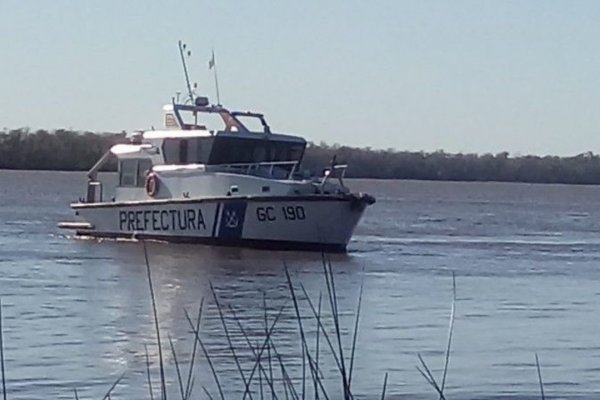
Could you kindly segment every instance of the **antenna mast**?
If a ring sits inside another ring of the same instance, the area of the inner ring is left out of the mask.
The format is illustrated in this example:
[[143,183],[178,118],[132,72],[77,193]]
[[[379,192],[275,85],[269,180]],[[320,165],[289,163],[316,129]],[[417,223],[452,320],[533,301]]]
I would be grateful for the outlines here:
[[209,69],[213,69],[214,73],[215,87],[216,88],[217,104],[219,106],[221,106],[219,89],[217,71],[215,59],[214,49],[212,49],[212,54],[211,59],[209,62]]
[[[194,104],[194,101],[192,89],[190,83],[184,52],[186,49],[186,44],[183,44],[181,40],[179,40],[178,44],[182,63],[184,71],[188,93],[191,104]],[[187,50],[187,56],[191,56],[191,51]]]

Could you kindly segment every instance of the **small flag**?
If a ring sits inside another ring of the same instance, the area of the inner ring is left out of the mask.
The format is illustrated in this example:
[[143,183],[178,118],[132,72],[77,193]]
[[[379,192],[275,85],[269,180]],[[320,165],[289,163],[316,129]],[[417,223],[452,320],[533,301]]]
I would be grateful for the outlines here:
[[212,52],[212,55],[211,59],[210,59],[208,64],[209,68],[210,69],[214,68],[215,64],[215,60],[214,49]]

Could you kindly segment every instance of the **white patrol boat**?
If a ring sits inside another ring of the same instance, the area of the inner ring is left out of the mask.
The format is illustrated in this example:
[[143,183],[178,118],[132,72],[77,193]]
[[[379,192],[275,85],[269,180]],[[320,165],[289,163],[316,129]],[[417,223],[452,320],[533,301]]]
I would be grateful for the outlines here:
[[[371,195],[350,192],[343,180],[346,166],[331,164],[321,177],[311,178],[299,170],[307,142],[301,137],[273,133],[261,113],[231,111],[219,105],[210,105],[207,97],[196,97],[192,104],[179,104],[174,100],[164,108],[164,129],[146,131],[132,136],[130,143],[114,145],[88,172],[87,195],[71,205],[77,221],[59,223],[60,228],[74,229],[76,236],[145,239],[283,249],[301,249],[327,251],[344,251],[366,207],[375,201]],[[98,171],[115,156],[118,164],[118,182],[114,197],[107,199],[103,192],[103,184],[98,178]],[[207,128],[203,120],[217,119],[221,127],[213,130]],[[251,131],[241,120],[254,119],[260,131]]]
[[[77,221],[61,223],[60,227],[75,230],[77,236],[149,239],[171,241],[286,249],[307,249],[327,251],[344,251],[366,207],[375,201],[371,195],[351,193],[344,183],[343,178],[346,166],[333,164],[318,179],[301,176],[299,168],[307,143],[302,137],[272,133],[262,114],[249,112],[234,112],[217,105],[208,105],[207,98],[197,97],[195,105],[170,104],[164,107],[165,130],[146,131],[133,137],[131,143],[114,145],[88,172],[87,196],[70,205],[75,211]],[[118,163],[118,185],[113,199],[105,199],[102,182],[98,181],[98,172],[113,156]],[[198,117],[205,114],[217,114],[223,122],[223,130],[208,130],[198,122]],[[257,118],[263,126],[262,132],[251,132],[241,121],[241,117]],[[192,113],[195,123],[184,123],[183,112]]]

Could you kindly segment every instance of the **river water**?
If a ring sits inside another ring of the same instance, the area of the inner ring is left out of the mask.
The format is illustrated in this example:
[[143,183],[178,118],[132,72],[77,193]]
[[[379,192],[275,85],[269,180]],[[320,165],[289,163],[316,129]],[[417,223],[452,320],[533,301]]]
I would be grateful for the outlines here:
[[[600,391],[600,187],[587,186],[351,180],[352,189],[373,193],[378,202],[365,213],[346,254],[331,257],[340,312],[345,355],[348,362],[355,314],[361,282],[364,291],[351,390],[360,398],[379,398],[385,372],[389,373],[386,398],[438,398],[416,368],[421,353],[439,381],[443,367],[452,295],[452,272],[456,275],[457,296],[452,347],[445,389],[448,399],[540,398],[534,354],[539,356],[546,395],[552,397],[597,398]],[[74,387],[82,398],[102,398],[115,380],[124,373],[111,398],[116,399],[147,399],[145,345],[149,353],[155,395],[159,388],[158,356],[146,268],[140,242],[76,240],[56,228],[56,223],[72,216],[67,204],[82,194],[86,177],[83,173],[0,171],[0,278],[7,387],[10,399],[74,398]],[[149,243],[148,248],[162,337],[169,398],[180,398],[173,356],[169,350],[167,335],[172,336],[185,379],[193,340],[183,309],[195,315],[202,297],[206,300],[200,332],[227,398],[240,398],[244,387],[229,349],[210,289],[212,283],[227,314],[228,327],[247,377],[254,359],[227,306],[234,308],[255,346],[264,340],[264,297],[271,322],[282,305],[287,304],[274,331],[274,340],[296,388],[301,388],[301,358],[298,328],[283,269],[286,263],[297,289],[302,282],[313,301],[327,294],[320,254]],[[332,399],[340,398],[341,386],[333,359],[321,335],[321,362],[325,385]],[[196,356],[194,398],[206,398],[202,385],[216,398],[220,398],[205,356]],[[314,351],[314,325],[307,302],[299,298],[310,347]],[[335,341],[327,301],[323,301],[325,325]],[[278,360],[272,362],[275,375],[281,370]]]

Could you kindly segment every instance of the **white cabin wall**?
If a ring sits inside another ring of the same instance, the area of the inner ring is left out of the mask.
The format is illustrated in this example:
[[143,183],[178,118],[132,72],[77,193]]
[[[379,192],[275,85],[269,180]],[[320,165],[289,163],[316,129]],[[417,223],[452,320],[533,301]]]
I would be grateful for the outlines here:
[[[251,176],[216,172],[198,172],[192,171],[182,174],[180,170],[175,173],[163,172],[158,173],[161,184],[161,189],[165,186],[165,192],[159,191],[157,198],[173,198],[220,197],[229,195],[234,196],[286,196],[298,194],[310,194],[314,193],[313,185],[308,182],[280,181]],[[263,185],[270,187],[268,192],[262,192]],[[237,192],[232,192],[232,186],[237,186]]]
[[[159,187],[158,192],[154,199],[174,199],[216,197],[233,196],[289,196],[314,194],[314,186],[308,181],[280,181],[251,176],[244,176],[236,174],[190,171],[183,172],[179,170],[173,172],[165,171],[155,172],[159,180]],[[146,192],[144,187],[117,187],[115,201],[143,201],[152,199]],[[269,186],[269,192],[262,192],[263,186]],[[237,186],[237,192],[231,192],[231,186]]]
[[147,200],[150,198],[147,194],[144,187],[116,187],[115,192],[115,201],[121,202],[122,201],[140,201]]

